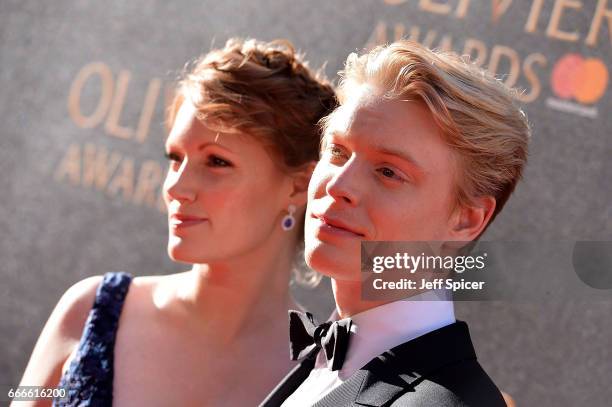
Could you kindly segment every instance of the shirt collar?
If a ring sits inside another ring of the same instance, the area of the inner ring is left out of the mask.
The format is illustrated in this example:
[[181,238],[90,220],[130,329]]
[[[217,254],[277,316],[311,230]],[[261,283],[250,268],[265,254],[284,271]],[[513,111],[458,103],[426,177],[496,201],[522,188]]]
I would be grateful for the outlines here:
[[[445,290],[431,290],[416,295],[407,300],[402,300],[388,303],[359,313],[351,316],[352,321],[350,343],[342,369],[338,373],[338,377],[344,380],[350,376],[376,356],[394,347],[435,330],[454,323],[455,319],[453,303]],[[327,368],[324,353],[320,352],[317,358],[315,369],[322,368]],[[334,320],[338,319],[338,315],[335,310],[330,319]]]

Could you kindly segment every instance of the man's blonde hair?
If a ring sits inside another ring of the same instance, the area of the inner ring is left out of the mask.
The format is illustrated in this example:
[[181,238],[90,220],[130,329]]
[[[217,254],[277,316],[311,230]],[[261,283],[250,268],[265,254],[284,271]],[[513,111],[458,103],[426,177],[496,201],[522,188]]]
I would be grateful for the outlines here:
[[344,103],[352,88],[362,85],[370,85],[380,92],[383,98],[395,100],[420,100],[427,105],[446,143],[455,151],[459,168],[457,176],[455,205],[471,205],[476,197],[490,195],[496,199],[496,207],[490,221],[500,212],[522,175],[527,158],[527,150],[530,132],[526,116],[516,103],[516,91],[507,87],[493,76],[465,59],[451,53],[430,50],[412,41],[398,41],[389,45],[377,47],[369,52],[360,56],[354,53],[349,56],[341,76],[338,92],[340,103]]

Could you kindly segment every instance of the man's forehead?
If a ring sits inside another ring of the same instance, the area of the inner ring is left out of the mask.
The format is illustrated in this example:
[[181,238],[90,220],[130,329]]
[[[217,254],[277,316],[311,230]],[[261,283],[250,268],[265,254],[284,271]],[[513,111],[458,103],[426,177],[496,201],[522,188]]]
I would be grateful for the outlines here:
[[385,100],[377,94],[371,86],[362,85],[345,97],[344,103],[333,113],[327,129],[332,132],[343,133],[347,133],[351,130],[357,130],[364,127],[379,127],[385,125],[387,113],[384,108]]
[[425,103],[419,100],[392,100],[381,97],[379,93],[362,91],[353,98],[344,100],[344,104],[335,112],[328,122],[324,143],[328,142],[330,137],[339,138],[345,140],[354,148],[365,151],[377,151],[383,153],[391,153],[396,156],[407,157],[406,161],[413,163],[425,172],[434,172],[445,171],[445,163],[452,161],[452,152],[443,139],[440,131],[429,109]]

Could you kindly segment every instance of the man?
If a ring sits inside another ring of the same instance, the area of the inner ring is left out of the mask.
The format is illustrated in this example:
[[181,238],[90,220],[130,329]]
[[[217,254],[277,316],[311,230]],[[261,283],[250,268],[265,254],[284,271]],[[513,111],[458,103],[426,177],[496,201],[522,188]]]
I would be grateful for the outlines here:
[[526,162],[529,127],[524,114],[516,105],[513,91],[477,67],[454,55],[431,51],[413,42],[402,41],[379,47],[361,56],[349,55],[339,88],[340,106],[325,120],[321,157],[310,183],[305,229],[305,252],[307,263],[315,270],[331,278],[339,321],[316,326],[311,316],[291,313],[292,356],[303,360],[268,397],[263,404],[267,406],[505,406],[502,395],[477,361],[466,323],[455,320],[452,301],[432,301],[439,293],[427,290],[410,299],[422,301],[369,301],[361,298],[360,251],[361,240],[443,242],[454,249],[477,240],[503,207],[521,177]]

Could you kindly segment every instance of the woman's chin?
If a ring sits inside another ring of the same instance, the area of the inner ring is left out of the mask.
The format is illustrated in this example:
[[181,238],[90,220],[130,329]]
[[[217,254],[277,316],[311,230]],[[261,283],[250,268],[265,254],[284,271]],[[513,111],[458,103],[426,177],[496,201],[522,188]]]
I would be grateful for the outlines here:
[[190,264],[203,263],[201,256],[196,256],[193,250],[189,248],[184,244],[178,244],[170,242],[169,243],[167,248],[167,252],[170,259],[176,262]]

